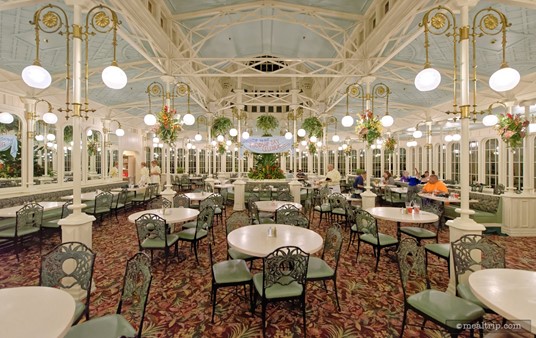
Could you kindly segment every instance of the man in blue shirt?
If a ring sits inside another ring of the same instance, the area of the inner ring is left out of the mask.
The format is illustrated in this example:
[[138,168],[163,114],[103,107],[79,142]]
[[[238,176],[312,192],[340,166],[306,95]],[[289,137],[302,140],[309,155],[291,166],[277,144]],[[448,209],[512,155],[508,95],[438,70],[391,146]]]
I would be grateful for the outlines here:
[[362,171],[355,179],[353,184],[353,188],[356,189],[358,189],[364,191],[365,189],[366,173],[367,175],[366,171]]

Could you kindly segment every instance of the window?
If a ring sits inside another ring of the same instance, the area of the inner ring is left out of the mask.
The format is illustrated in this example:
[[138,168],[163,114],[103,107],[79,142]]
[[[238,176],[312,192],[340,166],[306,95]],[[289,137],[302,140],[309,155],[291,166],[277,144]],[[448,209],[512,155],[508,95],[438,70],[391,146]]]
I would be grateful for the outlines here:
[[196,150],[194,149],[188,149],[190,150],[186,150],[188,154],[188,159],[189,163],[188,172],[189,173],[191,174],[196,172]]
[[[399,172],[397,173],[396,174],[401,176],[402,172],[406,170],[406,154],[407,150],[404,148],[398,148],[398,151],[400,155],[399,168]],[[408,172],[411,172],[411,170],[408,170]]]
[[460,144],[457,142],[451,144],[451,179],[457,182],[459,182],[460,178],[459,167],[460,169]]
[[372,169],[372,171],[373,177],[379,178],[377,177],[382,177],[381,166],[381,149],[373,149],[372,156],[373,156],[372,165],[373,163]]
[[429,168],[424,168],[423,165],[423,147],[419,147],[416,152],[416,156],[417,156],[415,160],[416,168],[418,168],[419,172],[424,173]]
[[485,175],[485,185],[490,186],[495,186],[498,182],[498,172],[499,150],[499,146],[498,139],[490,139],[485,142],[485,169],[484,167]]
[[476,141],[470,141],[469,144],[469,172],[470,184],[474,182],[479,182],[478,171],[478,142]]
[[513,166],[514,172],[513,170],[514,178],[514,186],[516,190],[521,191],[523,187],[523,148],[521,147],[514,150],[513,151]]
[[346,172],[345,162],[346,158],[345,152],[341,150],[337,150],[336,149],[337,153],[338,171],[342,174],[340,175],[344,175],[348,174]]
[[[363,149],[361,149],[358,151],[359,155],[359,167],[358,169],[364,170],[365,168],[365,160],[366,162],[365,154],[365,150]],[[357,158],[356,156],[356,160],[357,162]]]

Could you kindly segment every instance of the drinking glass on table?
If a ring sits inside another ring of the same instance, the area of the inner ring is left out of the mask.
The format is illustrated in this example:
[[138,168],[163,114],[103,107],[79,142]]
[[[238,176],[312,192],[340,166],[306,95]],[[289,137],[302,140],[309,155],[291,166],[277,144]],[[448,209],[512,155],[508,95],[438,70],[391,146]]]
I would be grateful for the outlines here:
[[420,205],[418,203],[414,203],[413,206],[413,212],[414,214],[418,214],[420,211]]
[[407,213],[412,213],[413,209],[413,203],[411,202],[405,202],[406,208]]

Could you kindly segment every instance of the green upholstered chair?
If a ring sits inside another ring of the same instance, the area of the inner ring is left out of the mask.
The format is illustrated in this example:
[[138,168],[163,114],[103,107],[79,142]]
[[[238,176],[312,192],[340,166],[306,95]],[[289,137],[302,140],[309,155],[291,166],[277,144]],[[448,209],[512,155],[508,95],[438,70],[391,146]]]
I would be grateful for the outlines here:
[[478,270],[494,268],[506,268],[505,255],[505,249],[501,247],[487,237],[480,235],[470,234],[463,236],[457,240],[451,243],[451,248],[453,257],[455,278],[457,295],[482,307],[487,313],[495,313],[477,299],[471,290],[467,281],[468,276],[473,272]]
[[41,228],[43,221],[43,206],[33,202],[32,203],[26,204],[16,212],[16,217],[14,225],[6,228],[0,231],[0,239],[5,239],[12,240],[15,249],[17,260],[19,260],[19,253],[23,245],[23,239],[30,236],[39,235],[39,247],[41,252],[42,234]]
[[[127,262],[121,294],[116,314],[112,314],[101,317],[95,318],[72,327],[68,332],[66,337],[73,338],[111,337],[134,337],[141,338],[146,307],[152,279],[150,258],[145,253],[138,253],[131,258]],[[139,318],[137,331],[122,314],[127,312],[130,319]]]
[[379,263],[381,250],[390,247],[396,247],[399,242],[395,237],[379,232],[376,219],[371,214],[364,210],[358,209],[355,212],[357,228],[358,244],[356,258],[356,262],[359,255],[361,242],[372,246],[376,259],[375,271],[376,273]]
[[93,207],[84,209],[84,213],[85,212],[94,216],[101,222],[106,214],[111,214],[111,210],[113,197],[113,194],[109,192],[100,192],[95,198]]
[[325,289],[327,290],[326,283],[327,280],[332,280],[336,303],[338,310],[340,311],[337,289],[337,272],[341,249],[342,248],[343,236],[340,224],[336,223],[331,226],[327,230],[322,253],[320,258],[318,257],[310,256],[309,258],[307,274],[307,281],[322,281]]
[[180,241],[191,242],[191,248],[193,248],[197,263],[199,264],[197,249],[198,247],[198,242],[207,236],[208,232],[208,228],[212,227],[213,220],[214,214],[214,207],[208,206],[201,210],[195,222],[195,227],[191,228],[187,228],[177,233]]
[[[251,224],[251,220],[247,212],[243,210],[244,211],[234,211],[226,220],[226,236],[234,230],[244,226],[248,226]],[[227,257],[233,259],[242,259],[251,263],[254,260],[259,258],[257,257],[245,254],[229,246],[228,240],[226,241],[227,245]]]
[[309,221],[308,217],[292,204],[282,206],[276,210],[276,218],[275,223],[280,224],[299,226],[305,228],[309,228]]
[[393,193],[390,187],[385,187],[384,190],[384,194],[382,198],[385,202],[391,206],[396,207],[403,207],[405,204],[405,196],[401,194]]
[[[412,238],[408,238],[401,241],[397,253],[397,257],[404,298],[404,311],[400,336],[401,338],[404,332],[408,310],[412,310],[424,318],[423,329],[427,320],[430,320],[448,331],[451,335],[455,337],[463,330],[461,324],[480,322],[484,314],[484,310],[479,306],[471,302],[446,292],[430,289],[430,285],[425,268],[425,259],[424,248],[418,244],[416,240]],[[422,286],[419,290],[415,290],[418,286]]]
[[[211,198],[206,198],[206,199],[202,201],[199,205],[199,210],[201,211],[208,207],[208,208],[212,208],[215,211],[217,207],[215,200]],[[182,228],[185,229],[192,229],[197,227],[197,220],[193,220],[195,221],[190,221],[182,224]],[[213,238],[214,236],[214,231],[212,221],[210,223],[204,224],[203,229],[205,230],[209,230],[209,228],[212,232]]]
[[274,223],[274,219],[270,217],[266,217],[266,215],[263,216],[263,214],[259,212],[257,205],[254,201],[249,204],[249,208],[250,214],[253,220],[252,224],[272,224]]
[[219,220],[220,224],[224,224],[223,216],[225,212],[224,209],[225,211],[224,199],[222,195],[217,193],[213,193],[205,200],[212,200],[214,203],[214,217],[216,221]]
[[438,216],[438,221],[434,223],[435,231],[432,231],[423,227],[415,226],[406,226],[398,228],[398,232],[415,238],[420,245],[421,240],[433,239],[437,244],[438,240],[439,225],[441,218],[442,212],[438,204],[427,203],[429,204],[423,204],[421,210],[432,213]]
[[153,258],[153,250],[164,250],[165,256],[165,266],[164,270],[166,270],[168,264],[169,248],[175,245],[175,255],[178,256],[178,246],[179,236],[176,234],[169,234],[168,227],[164,219],[155,214],[148,213],[141,216],[135,221],[138,236],[139,250],[151,250],[151,262]]
[[289,191],[283,191],[279,193],[276,198],[277,201],[284,201],[293,202],[294,200],[293,196],[291,195]]
[[450,275],[450,253],[451,249],[450,247],[450,243],[429,243],[424,246],[426,254],[426,265],[428,270],[429,262],[428,255],[431,254],[439,258],[443,259],[447,261],[447,267],[449,275]]
[[340,222],[344,222],[347,226],[348,214],[350,210],[350,205],[347,200],[345,196],[340,193],[334,193],[329,195],[328,194],[328,199],[330,207],[330,215],[332,221]]
[[184,207],[185,208],[190,208],[191,202],[189,197],[183,194],[176,194],[173,198],[173,206],[176,208]]
[[89,321],[90,315],[90,298],[95,258],[96,254],[88,247],[84,243],[78,242],[65,242],[60,244],[46,254],[41,257],[41,264],[39,281],[39,285],[64,289],[70,289],[78,287],[85,292],[85,298],[84,302],[76,300],[75,304],[74,325],[85,315],[85,319]]
[[306,315],[305,306],[306,280],[309,254],[294,246],[287,246],[278,248],[263,258],[263,272],[253,275],[253,282],[255,290],[254,295],[254,303],[255,305],[257,296],[261,298],[262,312],[261,310],[263,337],[266,333],[266,312],[267,304],[275,302],[293,300],[298,300],[301,304],[303,320],[303,336],[306,336]]
[[143,194],[138,194],[131,199],[132,206],[136,207],[137,206],[141,206],[145,205],[149,202],[151,195],[152,188],[148,185],[145,189]]
[[329,203],[328,196],[330,193],[329,187],[323,187],[317,192],[313,198],[313,219],[315,213],[319,213],[319,225],[321,224],[325,214],[328,215],[331,213],[331,207]]
[[60,218],[51,220],[44,222],[43,221],[42,228],[45,229],[58,229],[61,227],[58,223],[60,220],[66,217],[71,214],[72,214],[73,210],[68,208],[73,204],[72,200],[71,200],[69,201],[68,201],[62,205],[62,210]]
[[212,240],[209,240],[209,253],[211,269],[212,283],[211,291],[212,309],[212,315],[211,320],[214,324],[214,317],[216,309],[217,297],[218,288],[242,286],[249,285],[249,289],[250,293],[249,297],[245,297],[251,302],[253,285],[252,284],[252,277],[251,273],[243,259],[234,259],[217,262],[214,262],[212,247]]
[[191,190],[192,189],[192,185],[188,176],[189,175],[182,175],[180,179],[180,189],[183,191]]

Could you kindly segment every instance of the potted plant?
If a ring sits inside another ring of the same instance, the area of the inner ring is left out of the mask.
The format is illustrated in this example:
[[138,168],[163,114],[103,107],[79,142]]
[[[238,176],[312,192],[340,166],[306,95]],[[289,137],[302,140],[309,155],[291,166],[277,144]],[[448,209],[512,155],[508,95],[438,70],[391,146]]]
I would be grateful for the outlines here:
[[263,136],[268,135],[270,135],[270,131],[275,129],[279,126],[279,122],[276,117],[275,117],[271,115],[262,115],[258,117],[257,116],[256,126],[263,131]]
[[302,128],[307,132],[310,137],[313,136],[320,138],[323,136],[323,125],[319,118],[314,116],[305,119],[302,124]]
[[228,117],[222,116],[220,116],[215,118],[212,124],[211,129],[212,136],[215,137],[219,135],[226,135],[233,126],[232,122]]

